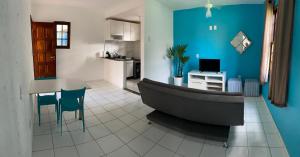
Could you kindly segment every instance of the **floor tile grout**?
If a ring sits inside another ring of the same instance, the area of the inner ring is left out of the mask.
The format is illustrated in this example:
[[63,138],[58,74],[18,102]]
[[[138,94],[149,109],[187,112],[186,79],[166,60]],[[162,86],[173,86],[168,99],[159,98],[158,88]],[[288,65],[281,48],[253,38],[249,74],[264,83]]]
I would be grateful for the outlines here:
[[[91,138],[92,139],[85,142],[80,142],[76,144],[72,133],[83,129],[77,127],[78,120],[71,120],[69,115],[63,116],[64,126],[67,130],[62,130],[70,136],[72,142],[72,146],[65,146],[67,147],[75,147],[78,157],[80,154],[77,146],[91,142],[95,142],[99,148],[104,154],[103,155],[105,156],[114,152],[125,146],[138,156],[142,156],[137,152],[128,145],[128,144],[138,138],[142,137],[154,143],[154,144],[143,156],[149,153],[157,146],[159,146],[175,154],[180,154],[179,150],[187,136],[184,133],[175,151],[160,143],[170,132],[170,129],[164,132],[163,136],[156,141],[154,141],[145,135],[146,132],[156,125],[147,126],[147,121],[144,116],[152,110],[143,105],[139,97],[108,85],[100,83],[99,86],[103,85],[103,87],[88,91],[86,97],[88,97],[85,102],[86,106],[85,108],[88,113],[87,120],[89,117],[88,127],[86,122],[86,131]],[[246,146],[230,146],[230,148],[240,147],[248,149],[248,157],[250,154],[250,149],[255,148],[266,148],[271,156],[271,148],[281,148],[285,149],[284,144],[280,147],[276,147],[276,145],[271,146],[269,138],[277,138],[276,135],[280,136],[280,142],[283,142],[276,126],[276,132],[268,132],[265,127],[273,127],[274,121],[265,106],[258,106],[265,103],[260,98],[245,98],[246,103],[245,104],[245,117],[258,116],[259,119],[251,119],[246,121],[243,130],[230,130],[230,134],[237,134],[241,131],[246,135]],[[48,150],[52,150],[54,154],[54,157],[56,157],[55,149],[65,148],[63,147],[59,147],[55,148],[54,141],[54,135],[59,133],[60,126],[56,125],[53,119],[53,108],[48,107],[42,111],[46,116],[42,118],[47,121],[40,123],[43,125],[49,125],[50,132],[40,130],[35,126],[36,132],[34,131],[33,137],[51,136],[52,144],[52,148],[43,150],[33,151],[34,152],[38,152]],[[111,135],[112,135],[118,139],[123,145],[116,149],[109,153],[105,153],[104,151],[97,141]],[[249,139],[248,134],[250,133],[264,135],[266,146],[249,146]],[[123,141],[118,135],[119,132],[129,128],[138,134],[137,136],[127,141]],[[110,132],[106,135],[95,139],[89,129],[98,126],[103,127]],[[114,131],[107,125],[113,121],[119,122],[125,126]],[[199,155],[200,157],[204,150],[204,146],[207,145],[222,146],[216,143],[211,143],[205,138],[201,141],[202,145],[201,150]],[[97,117],[103,113],[107,113],[114,118],[106,121],[99,117]],[[121,119],[126,116],[133,117],[129,124]],[[247,128],[251,124],[250,129],[255,129],[255,127],[260,127],[257,129],[262,129],[253,132]],[[99,108],[100,114],[93,111],[94,108]],[[139,128],[138,124],[143,124],[145,128]],[[100,95],[106,91],[105,90],[109,91],[106,94]],[[266,123],[272,126],[265,126]],[[225,154],[227,154],[227,150],[225,150]],[[256,113],[252,112],[253,109]],[[34,125],[36,124],[36,119]]]

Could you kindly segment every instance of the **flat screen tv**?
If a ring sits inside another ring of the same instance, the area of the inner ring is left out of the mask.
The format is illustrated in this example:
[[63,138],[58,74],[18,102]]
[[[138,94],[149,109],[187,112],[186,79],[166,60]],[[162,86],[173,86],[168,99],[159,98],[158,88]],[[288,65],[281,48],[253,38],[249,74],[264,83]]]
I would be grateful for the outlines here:
[[200,59],[199,62],[199,70],[203,72],[220,72],[220,60],[218,59]]

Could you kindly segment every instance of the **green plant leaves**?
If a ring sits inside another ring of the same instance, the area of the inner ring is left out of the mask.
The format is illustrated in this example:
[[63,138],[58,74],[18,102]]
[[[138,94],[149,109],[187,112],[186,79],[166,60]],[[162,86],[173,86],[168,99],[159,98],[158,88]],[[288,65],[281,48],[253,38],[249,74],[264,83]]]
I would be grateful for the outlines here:
[[188,56],[184,56],[185,53],[187,48],[187,45],[178,45],[176,46],[175,47],[176,57],[178,57],[178,58],[181,63],[181,64],[185,64],[189,59],[189,58]]
[[168,48],[167,52],[167,56],[169,59],[173,59],[175,54],[175,50],[176,51],[174,47],[169,47],[171,48]]
[[185,65],[186,61],[187,63],[190,57],[186,56],[182,56],[184,57],[180,58],[180,62],[181,61],[183,65],[184,63]]
[[189,45],[183,44],[182,45],[178,45],[168,48],[167,53],[167,57],[170,59],[174,60],[177,65],[176,67],[177,71],[176,69],[177,73],[176,76],[182,77],[183,75],[183,70],[184,64],[186,64],[190,58],[191,57],[187,56],[184,55],[188,46]]

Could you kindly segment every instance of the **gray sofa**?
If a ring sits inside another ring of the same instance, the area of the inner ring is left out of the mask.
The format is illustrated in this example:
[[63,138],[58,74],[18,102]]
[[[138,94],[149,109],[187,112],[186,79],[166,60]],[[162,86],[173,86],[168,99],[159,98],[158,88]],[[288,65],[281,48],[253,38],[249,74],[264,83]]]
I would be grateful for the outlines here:
[[[152,113],[152,114],[162,118],[159,119],[166,119],[170,118],[169,120],[176,118],[179,118],[173,121],[177,125],[175,121],[181,120],[183,128],[188,128],[185,123],[190,122],[197,125],[198,123],[202,125],[210,126],[210,129],[213,125],[217,129],[223,126],[226,131],[223,135],[226,135],[225,139],[227,139],[227,135],[229,132],[229,127],[231,126],[244,125],[244,98],[241,93],[214,92],[210,91],[205,91],[183,87],[176,86],[153,81],[148,79],[143,79],[138,85],[141,95],[143,103],[155,109],[157,113]],[[203,131],[203,127],[197,130]],[[169,124],[168,120],[164,123]]]

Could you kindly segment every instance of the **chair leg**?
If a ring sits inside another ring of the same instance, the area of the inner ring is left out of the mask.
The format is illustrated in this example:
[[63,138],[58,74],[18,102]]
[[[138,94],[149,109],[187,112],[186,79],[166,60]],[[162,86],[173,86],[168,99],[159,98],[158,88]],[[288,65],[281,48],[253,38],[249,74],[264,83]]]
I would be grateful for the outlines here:
[[75,119],[77,119],[77,110],[75,110]]
[[81,116],[83,124],[83,132],[85,132],[85,121],[84,114],[84,110],[81,110],[80,114],[81,112]]
[[59,119],[60,121],[59,117],[60,117],[59,105],[57,104],[55,105],[57,109],[56,114],[57,112],[57,124],[59,124]]
[[60,116],[61,130],[61,137],[62,135],[62,125],[63,121],[62,114],[63,116],[63,112],[60,108]]
[[38,103],[37,107],[38,105],[38,115],[39,125],[40,127],[40,105]]

